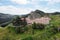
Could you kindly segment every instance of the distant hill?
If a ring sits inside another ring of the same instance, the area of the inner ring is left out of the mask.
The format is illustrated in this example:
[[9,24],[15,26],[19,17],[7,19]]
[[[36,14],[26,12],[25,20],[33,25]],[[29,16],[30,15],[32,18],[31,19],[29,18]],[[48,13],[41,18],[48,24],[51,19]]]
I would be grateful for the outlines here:
[[3,25],[7,24],[9,23],[5,23],[11,21],[13,19],[13,15],[8,14],[0,13],[0,26]]
[[54,12],[52,13],[45,13],[48,15],[60,15],[60,12]]

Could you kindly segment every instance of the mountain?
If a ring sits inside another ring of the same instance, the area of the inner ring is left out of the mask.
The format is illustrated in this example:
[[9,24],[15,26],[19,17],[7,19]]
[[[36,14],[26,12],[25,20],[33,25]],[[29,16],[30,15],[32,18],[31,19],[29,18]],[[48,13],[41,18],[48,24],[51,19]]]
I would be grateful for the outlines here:
[[2,26],[8,24],[8,22],[12,20],[13,19],[13,15],[8,14],[0,13],[0,26]]
[[28,18],[32,19],[39,18],[43,16],[44,16],[45,13],[44,12],[39,10],[34,10],[36,11],[33,11],[27,15],[28,17]]
[[0,26],[5,26],[10,23],[10,21],[14,18],[16,18],[16,16],[25,17],[26,18],[33,19],[40,18],[44,16],[56,15],[60,15],[60,12],[48,13],[46,13],[40,10],[37,10],[33,11],[26,15],[12,15],[8,14],[0,13]]
[[50,13],[46,13],[40,10],[37,10],[33,11],[26,15],[21,16],[24,17],[26,17],[32,19],[39,18],[45,16],[57,15],[60,15],[60,12],[56,12]]
[[53,13],[49,13],[49,15],[60,15],[60,12],[55,12]]

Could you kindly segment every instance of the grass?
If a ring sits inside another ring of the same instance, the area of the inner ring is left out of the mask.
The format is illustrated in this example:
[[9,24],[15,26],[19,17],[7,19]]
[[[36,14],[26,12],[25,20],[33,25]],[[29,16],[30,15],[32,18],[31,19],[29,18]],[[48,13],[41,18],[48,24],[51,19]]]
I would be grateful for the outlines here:
[[2,28],[1,26],[0,31],[0,40],[2,40],[9,37],[9,39],[14,40],[12,39],[16,40],[20,40],[29,36],[31,36],[31,34],[26,32],[21,34],[16,34],[13,27],[7,28],[9,27]]
[[[13,31],[15,30],[11,30],[14,28],[10,29],[7,27],[3,28],[0,28],[0,40],[8,40],[6,39],[11,40],[19,40],[27,38],[30,36],[34,37],[32,38],[38,38],[34,40],[39,40],[41,35],[45,36],[44,35],[43,33],[46,33],[47,30],[43,29],[44,30],[34,30],[34,35],[30,33],[25,32],[27,33],[17,34]],[[52,38],[46,38],[46,40],[50,39],[48,40],[54,40],[54,37],[60,38],[60,33],[58,33],[52,36],[49,36]],[[46,36],[47,36],[47,35],[46,34]]]

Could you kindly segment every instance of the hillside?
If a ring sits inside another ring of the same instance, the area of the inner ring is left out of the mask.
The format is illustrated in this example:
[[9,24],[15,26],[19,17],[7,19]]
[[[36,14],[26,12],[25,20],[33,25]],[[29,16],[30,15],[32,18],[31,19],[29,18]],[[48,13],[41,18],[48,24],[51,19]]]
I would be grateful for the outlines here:
[[9,24],[5,22],[8,22],[12,20],[14,16],[9,14],[0,13],[0,26],[7,24]]

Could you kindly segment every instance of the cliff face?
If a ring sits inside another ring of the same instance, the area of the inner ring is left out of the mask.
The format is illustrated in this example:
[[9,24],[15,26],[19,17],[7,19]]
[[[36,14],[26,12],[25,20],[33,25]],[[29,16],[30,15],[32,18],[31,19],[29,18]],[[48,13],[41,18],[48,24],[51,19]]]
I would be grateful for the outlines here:
[[52,19],[48,17],[50,16],[53,15],[51,16],[55,15],[59,15],[60,13],[60,12],[49,13],[45,13],[45,12],[38,10],[34,10],[36,11],[33,11],[27,15],[26,19],[28,24],[33,24],[33,22],[37,23],[48,24],[50,23],[48,22]]
[[52,19],[48,17],[40,17],[42,18],[37,18],[32,20],[28,18],[26,18],[28,24],[33,24],[35,22],[36,23],[45,24],[49,24],[49,21]]

